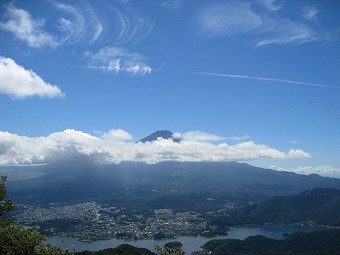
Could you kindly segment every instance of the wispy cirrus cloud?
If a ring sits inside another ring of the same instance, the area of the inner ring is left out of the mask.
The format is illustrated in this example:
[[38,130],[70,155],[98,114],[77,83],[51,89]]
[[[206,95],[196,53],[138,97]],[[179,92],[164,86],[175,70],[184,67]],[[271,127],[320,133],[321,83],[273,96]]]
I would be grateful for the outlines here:
[[86,52],[85,56],[89,60],[87,68],[97,69],[102,70],[107,72],[122,73],[126,73],[134,75],[140,75],[149,74],[153,71],[151,67],[145,63],[146,59],[145,57],[137,53],[133,52],[121,47],[105,47],[95,53],[90,52]]
[[161,2],[161,6],[162,6],[169,9],[174,11],[178,11],[182,9],[184,5],[184,0],[163,0],[162,4]]
[[318,32],[314,30],[309,26],[305,24],[288,20],[282,19],[275,19],[267,22],[266,27],[264,32],[260,32],[259,36],[254,40],[255,46],[259,47],[269,45],[297,44],[301,44],[311,42],[324,42],[330,40],[330,36],[326,33],[322,32]]
[[0,29],[10,32],[17,38],[27,43],[29,47],[39,48],[45,46],[54,47],[59,47],[63,45],[84,44],[89,45],[100,42],[109,43],[116,45],[133,44],[137,42],[150,33],[153,28],[153,23],[145,16],[128,3],[107,1],[94,4],[88,1],[73,2],[73,3],[57,1],[52,1],[47,2],[54,8],[50,9],[51,14],[48,19],[35,18],[26,10],[16,7],[14,3],[5,5],[5,14],[2,20],[0,20]]
[[90,6],[87,2],[83,2],[83,5],[75,6],[58,2],[51,2],[60,13],[60,15],[56,21],[56,26],[59,31],[59,37],[60,43],[74,44],[85,41],[87,44],[91,44],[97,41],[100,37],[104,29],[104,25],[91,5]]
[[16,98],[22,98],[34,96],[47,97],[51,98],[56,97],[64,97],[64,95],[61,91],[57,86],[46,82],[32,70],[28,70],[21,66],[16,63],[13,59],[0,56],[0,94],[4,94]]
[[280,1],[274,0],[257,0],[256,3],[263,6],[264,7],[268,10],[271,11],[277,11],[283,8],[283,5],[278,2]]
[[[196,19],[198,26],[199,33],[205,36],[212,37],[230,37],[232,36],[243,37],[249,42],[256,47],[270,45],[299,44],[311,42],[323,42],[331,40],[331,32],[321,31],[308,24],[299,21],[299,19],[294,20],[281,17],[279,12],[284,6],[276,1],[272,0],[259,0],[254,2],[246,1],[228,1],[217,3],[213,3],[202,8],[198,13]],[[319,11],[314,7],[305,8],[304,15],[305,19],[314,19]],[[260,6],[265,8],[258,8]]]
[[184,73],[186,73],[198,75],[203,75],[219,77],[231,78],[240,79],[259,80],[266,81],[271,81],[281,83],[291,84],[309,86],[327,88],[337,88],[334,86],[316,83],[311,83],[307,82],[297,81],[285,79],[280,79],[265,77],[252,76],[236,74],[212,73],[214,72],[192,72],[184,71]]
[[[177,161],[184,162],[189,161],[193,162],[206,161],[219,162],[235,160],[272,159],[277,159],[282,160],[294,158],[310,158],[309,154],[300,150],[291,150],[288,152],[283,152],[262,144],[258,144],[253,141],[241,142],[234,145],[229,145],[223,142],[216,143],[216,137],[212,139],[214,135],[197,131],[191,132],[189,139],[183,139],[179,142],[175,142],[171,139],[159,139],[155,141],[143,143],[139,142],[125,142],[132,137],[129,133],[123,130],[112,130],[99,137],[93,136],[84,132],[71,129],[68,129],[61,132],[56,132],[44,137],[31,137],[21,136],[7,132],[0,132],[0,164],[60,164],[71,163],[82,164],[86,163],[99,164],[115,164],[125,161],[143,162],[152,164],[164,161]],[[189,133],[185,133],[180,136],[185,137]]]
[[102,36],[102,42],[110,42],[117,46],[131,44],[135,44],[145,37],[153,30],[154,24],[149,18],[138,10],[128,1],[118,1],[114,3],[112,1],[108,1],[100,5],[96,5],[96,11],[100,13],[100,19],[102,22],[103,29]]
[[313,6],[304,6],[302,9],[302,14],[303,18],[307,20],[308,21],[315,21],[317,20],[317,16],[319,13],[319,11],[317,7]]
[[262,26],[263,21],[262,21],[261,17],[252,11],[250,3],[235,1],[236,2],[220,3],[216,4],[206,7],[202,9],[198,16],[199,29],[201,34],[209,36],[222,36],[233,35],[242,33],[246,33],[255,29]]

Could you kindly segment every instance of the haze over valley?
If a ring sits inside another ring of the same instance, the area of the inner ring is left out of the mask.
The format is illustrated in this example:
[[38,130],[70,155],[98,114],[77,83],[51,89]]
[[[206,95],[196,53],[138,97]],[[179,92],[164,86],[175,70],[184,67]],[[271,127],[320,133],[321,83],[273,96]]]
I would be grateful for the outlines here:
[[167,254],[173,246],[178,254],[211,254],[339,254],[340,200],[340,88],[339,55],[340,1],[232,0],[166,0],[148,1],[126,0],[71,1],[61,0],[3,0],[0,9],[0,177],[0,213],[0,253],[20,255],[129,254]]

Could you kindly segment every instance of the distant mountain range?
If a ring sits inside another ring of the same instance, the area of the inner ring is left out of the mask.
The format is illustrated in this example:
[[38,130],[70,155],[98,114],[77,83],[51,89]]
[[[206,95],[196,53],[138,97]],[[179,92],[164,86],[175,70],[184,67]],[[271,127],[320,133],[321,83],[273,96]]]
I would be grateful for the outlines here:
[[311,224],[320,224],[325,225],[340,226],[340,189],[333,189],[327,188],[321,189],[319,188],[303,192],[297,195],[283,196],[278,196],[252,206],[247,206],[234,211],[225,216],[216,218],[212,220],[212,224],[220,227],[223,226],[227,226],[249,224],[262,224],[266,223],[285,224],[303,222]]
[[160,138],[165,139],[170,139],[174,141],[175,142],[179,142],[182,140],[179,138],[174,138],[174,133],[170,131],[166,130],[159,130],[155,132],[144,138],[139,141],[143,143],[155,141]]
[[[262,202],[276,196],[297,194],[303,191],[318,188],[340,188],[340,179],[323,177],[316,175],[303,175],[287,172],[282,172],[251,166],[247,164],[234,162],[164,162],[156,164],[151,164],[131,162],[124,162],[118,165],[86,166],[73,165],[35,166],[30,167],[30,171],[39,173],[34,178],[18,180],[11,180],[9,175],[8,190],[10,198],[17,203],[23,202],[36,203],[48,203],[90,200],[113,203],[126,208],[156,209],[163,208],[169,208],[187,211],[191,210],[202,211],[213,210],[222,206],[229,202],[240,204]],[[24,168],[12,166],[7,168],[9,172],[14,171],[28,171]]]

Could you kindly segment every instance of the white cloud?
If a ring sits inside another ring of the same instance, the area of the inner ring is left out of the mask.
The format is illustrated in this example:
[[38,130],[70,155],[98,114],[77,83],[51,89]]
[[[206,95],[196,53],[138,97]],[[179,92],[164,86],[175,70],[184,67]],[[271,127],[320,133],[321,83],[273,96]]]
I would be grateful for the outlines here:
[[109,1],[93,4],[89,1],[80,2],[71,4],[67,4],[56,2],[52,2],[58,11],[59,17],[56,22],[60,33],[61,31],[60,39],[63,43],[72,44],[79,43],[92,44],[99,41],[109,42],[116,45],[120,45],[128,43],[136,43],[151,32],[153,28],[153,23],[144,15],[135,9],[127,2],[117,2]]
[[291,158],[297,158],[304,159],[311,158],[311,155],[310,154],[299,149],[290,149],[288,153],[288,157]]
[[312,174],[318,174],[322,176],[333,177],[340,178],[340,168],[338,167],[331,166],[327,165],[315,166],[316,167],[306,166],[300,166],[295,168],[289,169],[284,168],[273,165],[268,168],[278,171],[284,171],[293,172],[299,174],[307,175]]
[[262,31],[256,40],[256,46],[260,47],[261,46],[269,45],[274,44],[280,45],[285,44],[299,44],[318,41],[326,41],[330,39],[326,34],[322,34],[317,32],[307,25],[302,23],[290,21],[291,20],[280,19],[275,19],[269,20],[264,27],[264,31]]
[[[153,23],[144,15],[127,3],[122,3],[110,1],[102,2],[94,4],[90,1],[80,1],[73,3],[63,3],[53,0],[47,2],[54,7],[49,10],[51,13],[46,20],[33,17],[28,11],[16,7],[13,3],[5,5],[6,11],[4,16],[0,21],[0,29],[13,33],[15,37],[25,42],[31,47],[39,48],[45,46],[49,46],[54,48],[66,44],[77,44],[81,43],[90,45],[102,41],[109,42],[116,45],[120,45],[128,43],[136,43],[151,32],[153,28]],[[49,32],[43,28],[48,26]]]
[[13,59],[0,56],[0,93],[11,96],[15,98],[21,98],[33,96],[48,97],[50,98],[55,97],[63,97],[64,95],[58,87],[49,83],[47,83],[32,70],[27,70],[23,67],[17,64]]
[[[197,16],[197,22],[200,33],[206,36],[221,37],[233,36],[244,37],[256,47],[277,44],[275,45],[290,44],[299,44],[311,42],[322,42],[330,40],[330,34],[322,31],[318,31],[311,26],[307,24],[296,21],[293,19],[282,18],[277,11],[284,7],[276,1],[270,0],[259,0],[254,2],[246,1],[228,1],[221,3],[213,3],[201,9]],[[318,10],[314,7],[310,7],[304,10],[304,18],[310,20],[316,17]],[[256,8],[260,5],[265,7],[265,9]]]
[[104,139],[117,141],[115,140],[132,140],[133,137],[127,132],[121,129],[113,129],[109,131],[108,132],[103,134],[102,137]]
[[[85,35],[87,31],[86,17],[83,16],[79,10],[70,5],[54,2],[55,7],[64,13],[60,16],[57,21],[57,27],[62,34],[61,37],[61,41],[69,43],[76,43],[80,41]],[[87,19],[90,19],[92,15],[88,15]],[[88,24],[92,24],[89,21]]]
[[[225,143],[217,143],[208,142],[207,139],[212,139],[214,135],[209,135],[203,139],[203,135],[196,135],[196,140],[181,140],[181,142],[175,142],[170,139],[160,139],[156,141],[143,143],[139,142],[124,142],[123,140],[132,138],[127,132],[119,129],[110,131],[101,137],[97,137],[83,132],[70,129],[64,130],[66,131],[53,133],[46,137],[30,137],[20,136],[6,132],[0,132],[0,164],[41,164],[74,163],[113,164],[125,161],[134,161],[150,163],[156,163],[164,161],[220,161],[241,160],[264,159],[288,159],[294,156],[294,154],[285,153],[269,147],[265,145],[257,144],[252,141],[244,142],[233,145],[229,145]],[[206,134],[201,131],[200,134]]]
[[302,174],[318,174],[322,176],[336,177],[340,177],[340,168],[337,168],[333,166],[325,165],[320,165],[322,166],[310,167],[311,166],[298,167],[294,169],[294,172]]
[[317,14],[319,14],[319,10],[314,6],[304,6],[302,9],[302,14],[303,18],[307,20],[308,21],[316,21],[317,19]]
[[145,57],[137,53],[128,51],[127,49],[120,47],[105,47],[100,50],[96,53],[87,52],[86,56],[89,60],[88,68],[98,69],[109,72],[120,73],[120,72],[127,73],[134,75],[139,75],[150,74],[152,70],[150,66],[145,63]]
[[49,34],[43,30],[44,20],[40,19],[33,20],[29,13],[22,9],[18,9],[12,4],[6,6],[5,16],[6,20],[0,23],[0,29],[11,32],[19,39],[26,42],[30,47],[34,47],[38,48],[47,45],[47,46],[56,47],[58,44],[53,36]]

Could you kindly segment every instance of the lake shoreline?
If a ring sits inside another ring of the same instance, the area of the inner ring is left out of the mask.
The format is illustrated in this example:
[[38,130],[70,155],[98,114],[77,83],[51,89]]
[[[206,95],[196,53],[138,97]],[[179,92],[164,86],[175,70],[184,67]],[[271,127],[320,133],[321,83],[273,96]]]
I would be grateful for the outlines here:
[[193,236],[181,236],[171,239],[156,240],[152,239],[132,240],[128,241],[121,239],[100,240],[92,242],[83,242],[74,237],[60,236],[52,236],[47,238],[46,243],[61,247],[62,248],[75,251],[83,251],[87,250],[92,251],[97,251],[108,248],[113,248],[123,244],[129,244],[136,247],[145,248],[153,251],[155,245],[164,246],[165,243],[176,240],[183,244],[183,249],[188,255],[195,251],[202,251],[201,246],[210,240],[219,239],[238,239],[242,240],[253,235],[261,235],[275,239],[283,239],[283,233],[308,232],[327,229],[325,226],[321,227],[296,226],[282,225],[265,225],[263,226],[245,226],[236,228],[228,231],[226,235],[218,235],[213,237]]

